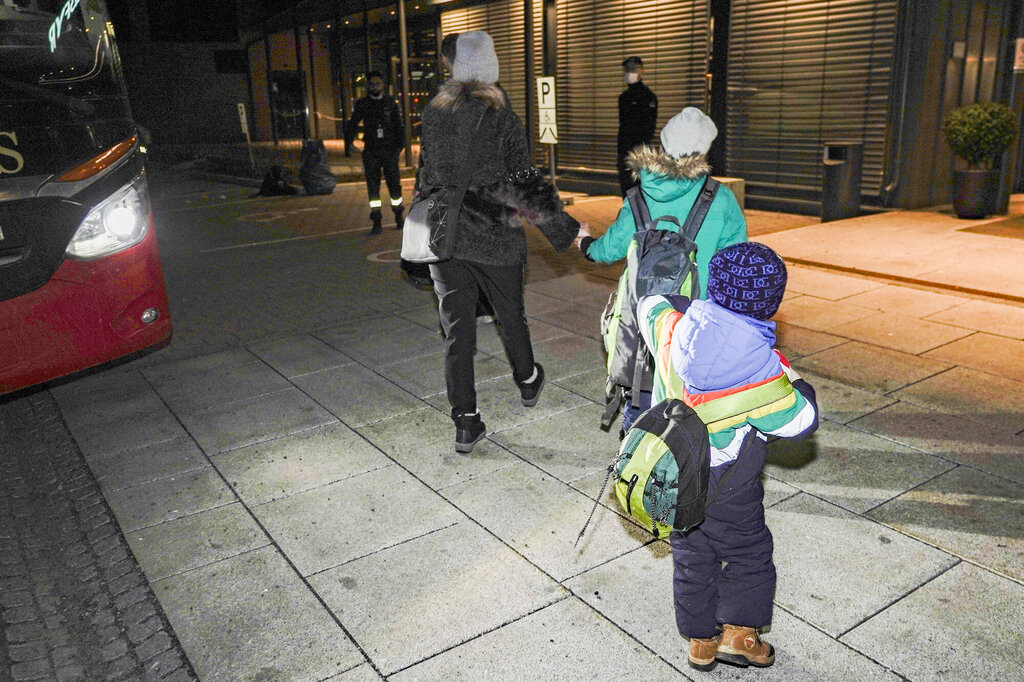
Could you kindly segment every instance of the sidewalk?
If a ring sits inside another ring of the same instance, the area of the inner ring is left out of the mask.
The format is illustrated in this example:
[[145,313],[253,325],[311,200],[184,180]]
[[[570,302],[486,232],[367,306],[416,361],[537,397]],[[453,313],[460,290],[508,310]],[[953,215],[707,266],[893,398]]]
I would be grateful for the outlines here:
[[[671,560],[667,546],[629,524],[606,491],[584,542],[573,547],[619,441],[598,429],[603,379],[597,320],[620,269],[556,253],[532,230],[526,304],[537,356],[550,380],[537,407],[521,407],[493,324],[479,327],[477,365],[478,403],[490,433],[469,457],[453,453],[434,296],[401,283],[395,265],[401,232],[367,237],[363,188],[341,185],[331,197],[286,197],[252,201],[197,182],[194,205],[183,205],[184,188],[160,196],[155,211],[176,328],[173,345],[147,359],[50,389],[198,675],[204,680],[534,680],[632,679],[849,680],[1018,679],[1021,665],[1012,639],[1024,628],[1024,294],[1019,275],[1024,240],[963,231],[984,223],[956,220],[941,210],[898,212],[824,224],[802,217],[748,211],[752,235],[779,250],[791,265],[787,298],[778,314],[780,347],[818,391],[823,420],[817,436],[806,444],[774,444],[765,476],[767,514],[779,576],[774,624],[765,638],[779,649],[776,665],[763,671],[720,666],[709,674],[689,670],[671,609]],[[619,208],[617,198],[579,198],[570,211],[603,227]]]

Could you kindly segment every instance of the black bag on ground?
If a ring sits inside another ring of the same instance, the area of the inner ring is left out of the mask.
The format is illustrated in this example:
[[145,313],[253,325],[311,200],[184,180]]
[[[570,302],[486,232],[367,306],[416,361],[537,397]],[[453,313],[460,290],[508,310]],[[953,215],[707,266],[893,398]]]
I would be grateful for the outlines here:
[[257,196],[272,196],[293,195],[297,194],[297,190],[285,181],[283,168],[279,165],[275,165],[270,167],[263,180],[260,189],[257,193]]
[[300,158],[299,176],[307,195],[318,195],[331,194],[337,183],[337,179],[330,168],[327,151],[322,140],[307,140],[303,142]]

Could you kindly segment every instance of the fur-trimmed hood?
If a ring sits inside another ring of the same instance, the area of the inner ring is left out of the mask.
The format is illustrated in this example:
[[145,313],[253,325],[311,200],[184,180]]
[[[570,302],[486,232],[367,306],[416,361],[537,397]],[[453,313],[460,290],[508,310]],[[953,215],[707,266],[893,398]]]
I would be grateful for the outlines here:
[[673,179],[685,179],[694,180],[710,174],[711,170],[706,154],[693,154],[674,158],[647,144],[641,144],[633,149],[627,156],[626,165],[630,169],[635,180],[641,180],[641,171],[646,170],[656,175],[661,175]]
[[428,106],[444,110],[454,111],[458,106],[462,95],[479,100],[490,106],[499,109],[506,106],[507,102],[504,91],[498,85],[484,83],[477,81],[462,82],[450,79],[442,84],[437,93],[432,99]]

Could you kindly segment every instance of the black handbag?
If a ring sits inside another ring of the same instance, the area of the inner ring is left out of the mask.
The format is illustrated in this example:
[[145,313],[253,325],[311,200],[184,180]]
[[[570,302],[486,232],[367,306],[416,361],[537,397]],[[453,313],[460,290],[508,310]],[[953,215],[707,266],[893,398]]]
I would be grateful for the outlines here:
[[493,107],[487,107],[478,121],[472,141],[462,166],[462,174],[456,187],[444,186],[422,191],[413,202],[403,227],[403,238],[401,256],[403,260],[419,263],[431,263],[450,259],[454,254],[459,213],[474,170],[479,162],[481,142],[494,112]]

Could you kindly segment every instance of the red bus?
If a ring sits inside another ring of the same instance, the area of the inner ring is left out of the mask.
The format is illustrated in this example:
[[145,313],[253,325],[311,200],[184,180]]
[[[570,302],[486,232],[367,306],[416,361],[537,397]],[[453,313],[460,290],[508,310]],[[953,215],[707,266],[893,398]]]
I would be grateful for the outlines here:
[[166,291],[153,228],[144,161],[146,151],[132,120],[112,28],[105,6],[98,0],[0,0],[0,394],[40,383],[170,342],[171,328]]

